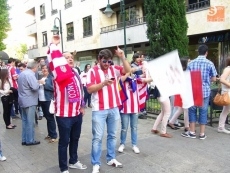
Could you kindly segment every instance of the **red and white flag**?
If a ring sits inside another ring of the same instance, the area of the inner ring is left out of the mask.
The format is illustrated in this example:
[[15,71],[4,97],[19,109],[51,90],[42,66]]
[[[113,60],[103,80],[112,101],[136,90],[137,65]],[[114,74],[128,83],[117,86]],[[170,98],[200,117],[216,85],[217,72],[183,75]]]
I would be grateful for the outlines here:
[[185,71],[184,74],[185,78],[185,82],[183,88],[183,89],[180,95],[175,95],[174,102],[174,106],[182,107],[184,108],[188,108],[192,106],[202,106],[203,104],[202,84],[202,82],[201,71]]

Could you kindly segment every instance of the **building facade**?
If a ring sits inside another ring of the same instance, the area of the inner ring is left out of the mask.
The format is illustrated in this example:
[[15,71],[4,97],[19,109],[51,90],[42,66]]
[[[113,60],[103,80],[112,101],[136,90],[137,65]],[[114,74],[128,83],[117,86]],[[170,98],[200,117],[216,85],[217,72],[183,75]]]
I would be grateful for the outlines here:
[[[51,30],[55,23],[60,29],[60,22],[62,26],[63,44],[63,51],[68,51],[74,53],[76,61],[81,61],[81,71],[85,64],[94,62],[99,51],[105,47],[113,51],[117,45],[124,48],[124,31],[120,4],[122,0],[110,0],[109,2],[114,13],[111,17],[107,17],[103,12],[108,4],[108,0],[42,0],[38,1],[34,0],[26,0],[24,4],[25,11],[28,24],[26,27],[28,37],[30,38],[28,44],[28,54],[29,58],[46,57],[47,47],[52,34]],[[210,58],[215,62],[216,68],[221,65],[222,59],[226,58],[229,53],[230,13],[230,9],[228,0],[186,0],[185,3],[187,13],[189,45],[189,55],[191,59],[196,57],[198,44],[205,43],[209,45],[210,49]],[[131,60],[133,53],[139,51],[144,52],[148,49],[149,45],[148,39],[146,34],[147,26],[145,21],[144,0],[124,0],[126,13],[125,17],[126,21],[126,37],[127,57]],[[118,58],[114,57],[115,63],[119,63]]]

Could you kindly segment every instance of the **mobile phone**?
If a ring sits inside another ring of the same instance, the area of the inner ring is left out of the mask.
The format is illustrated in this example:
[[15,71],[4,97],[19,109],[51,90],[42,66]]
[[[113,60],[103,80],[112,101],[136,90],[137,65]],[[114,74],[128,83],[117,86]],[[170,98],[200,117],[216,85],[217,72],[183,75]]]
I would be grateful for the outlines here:
[[111,78],[109,79],[111,80],[115,80],[115,78],[113,77]]

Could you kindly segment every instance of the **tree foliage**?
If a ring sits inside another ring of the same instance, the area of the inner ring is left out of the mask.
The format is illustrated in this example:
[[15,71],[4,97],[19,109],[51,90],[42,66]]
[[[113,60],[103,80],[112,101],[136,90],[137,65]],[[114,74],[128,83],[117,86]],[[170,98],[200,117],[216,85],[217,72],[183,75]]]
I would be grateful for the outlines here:
[[157,57],[176,49],[178,50],[180,56],[184,56],[188,55],[188,43],[187,30],[188,26],[186,18],[185,4],[185,0],[146,0],[144,5],[146,13],[146,20],[148,28],[147,31],[147,36],[149,40],[150,44],[150,53],[155,57]]
[[10,9],[7,3],[7,0],[0,0],[0,5],[1,3],[0,8],[0,51],[4,50],[6,47],[4,43],[3,44],[3,40],[7,37],[7,30],[8,32],[10,28],[9,17],[9,9]]
[[24,56],[27,52],[27,45],[25,44],[20,44],[16,49],[16,55],[17,59],[21,60],[25,57]]

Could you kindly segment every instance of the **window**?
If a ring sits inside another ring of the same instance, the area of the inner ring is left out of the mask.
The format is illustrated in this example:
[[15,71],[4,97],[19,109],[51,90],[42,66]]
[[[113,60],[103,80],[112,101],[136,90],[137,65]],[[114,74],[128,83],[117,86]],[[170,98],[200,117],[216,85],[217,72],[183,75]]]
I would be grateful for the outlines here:
[[[125,9],[125,20],[127,21],[126,24],[127,25],[132,25],[137,24],[137,18],[139,17],[138,13],[138,9],[137,11],[135,6],[132,6]],[[118,18],[117,19],[118,23],[118,27],[123,27],[123,15],[120,10],[119,12],[118,10],[117,14]]]
[[92,35],[92,17],[90,16],[83,18],[83,37],[90,36]]
[[57,8],[54,7],[53,0],[51,0],[51,15],[53,15],[57,13]]
[[43,42],[43,48],[45,45],[46,47],[48,43],[47,42],[47,32],[45,31],[46,32],[42,32]]
[[65,9],[72,7],[72,0],[65,0]]
[[66,25],[67,29],[67,41],[75,40],[74,39],[74,26],[72,21],[71,23],[69,23]]
[[41,4],[43,5],[40,5],[40,20],[41,20],[45,19],[46,15],[45,14],[45,4]]

